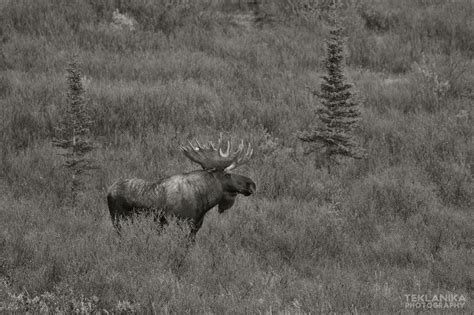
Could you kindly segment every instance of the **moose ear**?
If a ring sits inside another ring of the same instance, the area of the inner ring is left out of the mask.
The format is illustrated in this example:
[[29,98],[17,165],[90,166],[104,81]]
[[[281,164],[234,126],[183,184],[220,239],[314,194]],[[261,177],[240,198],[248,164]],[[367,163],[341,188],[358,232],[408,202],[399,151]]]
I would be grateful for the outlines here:
[[232,207],[235,201],[236,195],[237,194],[227,194],[229,193],[225,194],[221,200],[218,205],[218,212],[221,213],[222,213],[226,210]]

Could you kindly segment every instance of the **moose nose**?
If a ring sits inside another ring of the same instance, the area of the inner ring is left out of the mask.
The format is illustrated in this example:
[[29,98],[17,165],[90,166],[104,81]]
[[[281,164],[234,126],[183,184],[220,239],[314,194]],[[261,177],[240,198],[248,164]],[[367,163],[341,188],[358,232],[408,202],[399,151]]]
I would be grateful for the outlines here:
[[252,182],[252,184],[251,182],[248,186],[248,189],[250,193],[251,194],[255,193],[256,189],[256,184]]

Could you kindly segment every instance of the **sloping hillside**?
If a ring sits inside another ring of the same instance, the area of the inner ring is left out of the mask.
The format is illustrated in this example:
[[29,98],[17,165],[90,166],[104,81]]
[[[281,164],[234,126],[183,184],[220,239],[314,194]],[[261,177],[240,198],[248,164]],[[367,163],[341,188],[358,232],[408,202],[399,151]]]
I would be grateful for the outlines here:
[[[345,162],[328,174],[316,153],[308,154],[295,134],[314,123],[317,100],[310,91],[319,88],[328,27],[326,1],[314,1],[312,8],[293,1],[265,1],[257,8],[243,1],[183,1],[166,7],[165,1],[71,0],[2,0],[0,8],[0,311],[59,312],[131,311],[165,313],[254,313],[258,312],[321,313],[409,313],[418,309],[406,305],[414,295],[466,297],[467,302],[440,311],[473,312],[473,156],[474,6],[471,0],[447,1],[348,1],[337,13],[346,30],[347,76],[355,88],[364,115],[357,134],[368,155],[366,159]],[[257,193],[249,198],[239,197],[234,207],[220,216],[215,210],[209,212],[193,246],[188,243],[186,225],[175,221],[159,235],[151,218],[142,218],[124,227],[121,238],[112,229],[105,198],[107,187],[121,177],[139,177],[152,180],[196,169],[176,148],[188,138],[213,139],[221,132],[251,141],[255,148],[253,161],[238,171],[257,182]],[[91,129],[96,148],[90,156],[99,167],[91,173],[74,209],[68,204],[69,178],[62,167],[63,159],[51,142],[62,109],[66,106],[66,67],[75,55],[83,71],[87,105],[94,123]]]

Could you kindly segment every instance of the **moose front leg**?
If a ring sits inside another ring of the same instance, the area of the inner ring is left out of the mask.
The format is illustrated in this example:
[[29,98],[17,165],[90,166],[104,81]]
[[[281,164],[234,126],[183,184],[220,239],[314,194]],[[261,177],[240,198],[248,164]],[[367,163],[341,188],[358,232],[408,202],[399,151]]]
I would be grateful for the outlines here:
[[190,238],[193,243],[195,242],[195,237],[197,232],[198,232],[202,225],[204,220],[204,214],[201,218],[196,221],[191,223],[191,225]]

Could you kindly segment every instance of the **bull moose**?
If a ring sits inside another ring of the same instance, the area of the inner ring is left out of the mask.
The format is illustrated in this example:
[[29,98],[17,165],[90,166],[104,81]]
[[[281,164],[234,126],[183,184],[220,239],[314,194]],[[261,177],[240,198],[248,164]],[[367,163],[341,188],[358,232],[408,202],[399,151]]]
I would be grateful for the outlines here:
[[189,145],[179,146],[180,149],[187,158],[201,166],[203,170],[197,170],[187,173],[172,176],[162,180],[153,182],[135,178],[116,181],[109,189],[107,196],[108,206],[113,224],[118,232],[120,228],[120,221],[129,218],[138,213],[163,214],[159,220],[161,225],[166,223],[165,217],[169,215],[188,221],[191,225],[191,232],[193,237],[201,227],[206,213],[218,204],[218,212],[222,213],[232,207],[238,194],[248,196],[254,193],[257,185],[250,178],[228,172],[248,162],[252,155],[253,151],[250,144],[244,145],[243,139],[235,152],[232,149],[231,142],[227,141],[226,150],[223,151],[222,134],[216,147],[211,141],[206,145],[201,145],[198,140],[188,141]]

